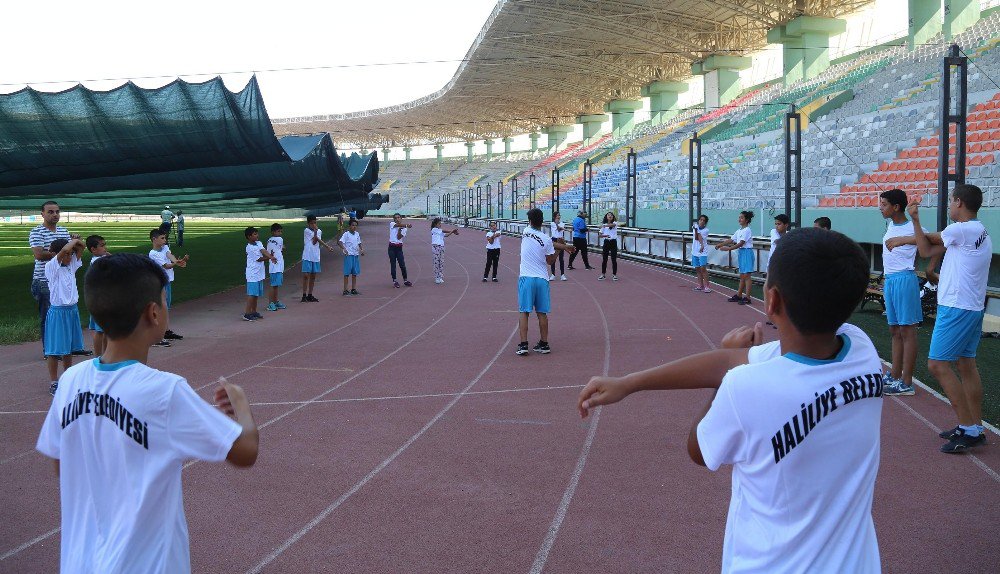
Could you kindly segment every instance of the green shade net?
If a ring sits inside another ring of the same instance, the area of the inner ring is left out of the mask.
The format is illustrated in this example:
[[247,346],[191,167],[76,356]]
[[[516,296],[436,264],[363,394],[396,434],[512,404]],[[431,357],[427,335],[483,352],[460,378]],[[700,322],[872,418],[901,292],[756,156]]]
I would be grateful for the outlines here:
[[66,211],[159,213],[165,203],[190,213],[221,214],[291,210],[320,214],[336,212],[342,208],[375,209],[387,198],[370,192],[378,182],[377,153],[341,159],[329,134],[275,138],[255,77],[239,92],[230,92],[219,77],[201,84],[177,80],[158,89],[144,89],[130,83],[104,93],[79,86],[55,94],[27,88],[0,97],[0,210],[37,210],[44,200],[56,199]]

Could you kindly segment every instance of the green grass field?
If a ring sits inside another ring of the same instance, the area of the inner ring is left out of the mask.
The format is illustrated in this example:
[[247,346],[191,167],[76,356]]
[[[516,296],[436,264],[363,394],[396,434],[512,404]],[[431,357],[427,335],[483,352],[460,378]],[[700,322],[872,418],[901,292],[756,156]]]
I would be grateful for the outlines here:
[[[177,303],[202,297],[244,283],[245,255],[244,229],[250,224],[261,228],[261,241],[267,241],[270,223],[232,220],[223,222],[186,222],[183,247],[170,246],[176,256],[191,255],[188,268],[177,269],[173,289],[173,301]],[[26,239],[34,224],[23,225],[0,223],[0,344],[10,344],[39,339],[37,308],[29,290],[32,274],[33,258]],[[112,223],[71,223],[65,226],[73,233],[79,233],[83,239],[92,234],[104,236],[110,252],[148,253],[150,246],[148,233],[156,224],[147,221]],[[298,260],[298,249],[295,245],[305,226],[304,221],[282,222],[285,237],[293,238],[286,250],[286,264]],[[88,318],[85,307],[81,304],[80,311],[85,323]],[[332,236],[335,222],[326,224]],[[89,260],[89,254],[85,253],[84,264]]]

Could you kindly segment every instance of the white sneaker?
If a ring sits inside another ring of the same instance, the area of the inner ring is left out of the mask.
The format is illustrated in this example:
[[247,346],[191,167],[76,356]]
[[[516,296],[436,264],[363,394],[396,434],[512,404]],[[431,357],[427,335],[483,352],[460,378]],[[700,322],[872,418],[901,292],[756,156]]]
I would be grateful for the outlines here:
[[615,275],[613,275],[612,279],[613,281],[617,281],[619,280],[617,276]]
[[436,278],[435,281],[436,284],[439,284],[444,283],[444,280],[439,278]]
[[602,281],[605,280],[605,275],[603,274],[598,277],[598,280]]
[[560,278],[561,281],[567,281],[567,276],[566,278],[565,274],[562,274]]
[[550,274],[548,278],[549,281],[553,281],[555,279],[555,275],[554,274]]

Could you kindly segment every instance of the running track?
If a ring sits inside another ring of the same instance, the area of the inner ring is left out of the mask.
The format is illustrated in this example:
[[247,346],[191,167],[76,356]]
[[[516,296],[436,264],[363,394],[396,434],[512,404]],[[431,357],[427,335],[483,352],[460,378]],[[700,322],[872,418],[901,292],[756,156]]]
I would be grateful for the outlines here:
[[[683,446],[693,415],[707,400],[708,392],[646,393],[580,420],[574,406],[579,389],[593,374],[622,374],[711,348],[733,326],[763,320],[759,310],[725,303],[726,293],[694,293],[689,277],[653,267],[622,263],[619,283],[596,281],[597,271],[568,271],[570,282],[553,284],[552,355],[515,357],[518,240],[504,237],[500,284],[480,283],[484,259],[482,234],[470,230],[448,239],[445,285],[433,285],[427,222],[417,221],[405,249],[414,288],[393,289],[388,277],[383,221],[362,224],[368,255],[362,259],[361,297],[340,297],[339,254],[324,254],[325,272],[317,282],[318,305],[298,303],[296,273],[283,290],[289,308],[254,324],[241,321],[242,288],[177,307],[172,324],[187,338],[170,349],[152,349],[151,365],[181,373],[206,398],[220,374],[247,389],[261,433],[261,455],[254,468],[241,470],[223,464],[189,463],[183,476],[194,572],[718,572],[730,485],[729,470],[712,473],[690,462]],[[914,397],[884,400],[882,457],[874,510],[885,572],[986,572],[1000,562],[994,523],[1000,503],[1000,451],[996,435],[974,457],[941,455],[936,431],[954,425],[948,405],[922,391]],[[52,572],[58,569],[58,483],[49,461],[32,450],[49,400],[37,343],[1,348],[0,477],[5,488],[0,513],[0,572]],[[531,340],[537,340],[537,325],[532,317]]]

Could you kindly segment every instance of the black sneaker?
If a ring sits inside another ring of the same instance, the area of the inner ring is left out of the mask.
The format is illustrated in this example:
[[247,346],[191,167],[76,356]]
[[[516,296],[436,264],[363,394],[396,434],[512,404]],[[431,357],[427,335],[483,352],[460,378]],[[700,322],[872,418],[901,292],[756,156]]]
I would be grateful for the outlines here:
[[311,294],[308,294],[306,300],[309,302],[317,302],[320,301]]
[[942,431],[939,433],[939,437],[943,439],[950,440],[956,438],[959,434],[961,430],[960,426],[957,426],[951,429]]
[[488,282],[488,278],[486,277],[485,276],[482,280],[483,283]]
[[302,295],[301,300],[301,302],[308,302],[309,300],[307,296],[308,295]]
[[529,349],[528,342],[522,342],[518,344],[516,352],[517,355],[529,355]]
[[742,298],[735,294],[726,300],[729,302],[738,302],[742,301]]
[[752,303],[750,299],[748,298],[744,298],[737,303],[740,305],[751,305]]
[[940,452],[952,454],[960,454],[971,448],[980,446],[986,443],[986,438],[985,433],[981,432],[978,436],[973,437],[966,434],[964,430],[959,428],[957,435],[946,444],[941,447]]
[[551,351],[549,344],[541,341],[533,347],[532,350],[537,353],[544,354],[549,354]]
[[357,289],[353,289],[350,291],[350,295],[354,296],[359,295],[360,295],[360,293]]
[[184,337],[170,330],[167,330],[164,335],[164,339],[171,340],[183,340]]
[[350,295],[350,291],[345,289],[342,293],[343,296],[348,296]]
[[52,397],[53,396],[55,395],[58,387],[58,382],[53,380],[50,384],[49,389],[49,393]]
[[151,346],[158,347],[171,347],[171,343],[168,341],[164,339],[152,344],[154,345]]
[[79,349],[71,352],[71,355],[76,356],[90,356],[94,355],[92,350],[84,349]]
[[257,320],[255,316],[251,313],[247,313],[242,315],[243,320],[248,321],[255,321]]
[[493,279],[492,277],[492,282],[498,282],[498,280],[495,276]]
[[255,318],[253,319],[263,319],[263,316],[259,313],[255,312],[250,314]]

